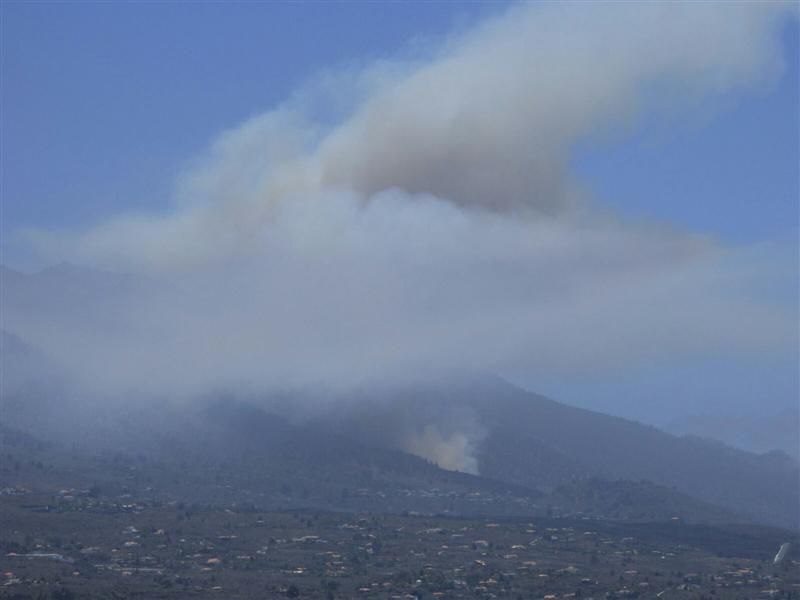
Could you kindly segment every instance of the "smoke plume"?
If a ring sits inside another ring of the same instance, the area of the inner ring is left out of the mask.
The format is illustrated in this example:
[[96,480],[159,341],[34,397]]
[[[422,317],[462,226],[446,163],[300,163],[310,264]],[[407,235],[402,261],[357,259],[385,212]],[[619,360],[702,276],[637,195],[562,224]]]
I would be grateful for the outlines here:
[[[57,301],[30,304],[22,292],[6,291],[4,328],[54,357],[86,389],[109,398],[133,392],[184,397],[230,386],[251,391],[273,387],[346,386],[434,369],[471,369],[568,377],[576,371],[607,371],[702,355],[782,354],[792,345],[793,309],[755,294],[763,279],[763,248],[732,248],[703,235],[653,223],[636,223],[602,209],[602,199],[591,198],[570,172],[574,144],[590,135],[613,135],[633,128],[643,112],[683,114],[704,98],[739,88],[765,86],[781,71],[778,30],[788,4],[736,2],[723,6],[713,3],[526,3],[443,42],[428,54],[329,73],[299,91],[282,105],[222,134],[176,183],[174,206],[164,214],[123,215],[80,232],[29,231],[24,236],[44,256],[131,275],[125,283],[84,295],[62,293]],[[405,441],[418,453],[451,468],[473,471],[467,437],[430,426]]]

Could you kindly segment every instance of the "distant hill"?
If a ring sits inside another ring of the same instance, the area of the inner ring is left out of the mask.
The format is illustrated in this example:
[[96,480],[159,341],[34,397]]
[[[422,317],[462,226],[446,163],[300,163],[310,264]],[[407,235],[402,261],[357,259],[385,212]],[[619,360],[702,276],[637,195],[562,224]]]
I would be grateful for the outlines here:
[[666,430],[677,435],[692,435],[717,440],[735,447],[758,453],[766,453],[777,450],[784,452],[796,460],[800,461],[800,409],[796,407],[771,415],[734,415],[730,416],[708,415],[690,415],[674,420],[665,427]]

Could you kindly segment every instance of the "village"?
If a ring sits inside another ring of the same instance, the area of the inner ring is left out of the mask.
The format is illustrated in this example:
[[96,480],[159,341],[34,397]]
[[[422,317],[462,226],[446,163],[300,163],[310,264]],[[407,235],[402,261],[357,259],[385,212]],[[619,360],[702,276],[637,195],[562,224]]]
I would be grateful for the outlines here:
[[[183,502],[146,500],[127,493],[109,498],[92,489],[62,489],[48,495],[17,486],[0,490],[0,561],[2,565],[1,598],[167,598],[192,597],[245,598],[261,597],[422,599],[426,598],[534,598],[551,600],[571,598],[800,598],[800,562],[790,554],[776,565],[770,543],[758,543],[757,538],[720,531],[719,548],[698,547],[680,540],[680,530],[664,535],[651,526],[623,525],[589,519],[487,519],[415,514],[353,514],[302,510],[262,512],[251,506],[192,506]],[[681,524],[661,524],[661,528],[681,528]]]

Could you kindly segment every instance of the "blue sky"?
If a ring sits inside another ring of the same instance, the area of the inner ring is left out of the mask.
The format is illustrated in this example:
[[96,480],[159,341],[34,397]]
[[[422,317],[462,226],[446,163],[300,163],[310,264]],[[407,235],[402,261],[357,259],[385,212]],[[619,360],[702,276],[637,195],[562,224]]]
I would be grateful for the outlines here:
[[3,2],[3,18],[3,236],[26,226],[82,226],[122,211],[161,209],[168,202],[175,174],[222,131],[285,100],[299,86],[324,69],[391,56],[501,9],[503,3],[394,2],[292,3],[221,3],[141,2],[121,3]]
[[[35,264],[13,238],[19,229],[85,229],[120,213],[163,212],[169,208],[176,176],[222,132],[276,106],[320,72],[424,51],[427,45],[505,9],[507,3],[469,2],[214,3],[150,2],[108,3],[2,2],[2,260],[13,266],[30,267]],[[778,247],[780,278],[771,278],[764,292],[796,304],[797,288],[799,121],[798,19],[790,19],[782,30],[783,73],[768,87],[745,87],[708,97],[691,111],[647,111],[626,131],[581,140],[569,164],[597,205],[636,221],[668,222],[677,229],[713,236],[729,247],[767,243]],[[797,403],[796,353],[745,366],[711,356],[706,364],[655,366],[621,378],[600,377],[523,381],[540,390],[575,403],[652,420],[674,416],[675,409],[658,411],[681,394],[684,411],[701,401],[710,409],[752,410],[759,390],[769,392],[773,408]],[[642,404],[643,392],[652,398]]]

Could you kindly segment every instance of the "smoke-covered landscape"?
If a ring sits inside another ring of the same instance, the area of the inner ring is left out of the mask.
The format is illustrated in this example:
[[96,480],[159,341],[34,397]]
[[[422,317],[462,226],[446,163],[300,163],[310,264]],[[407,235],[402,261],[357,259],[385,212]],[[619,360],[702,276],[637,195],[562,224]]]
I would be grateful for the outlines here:
[[61,4],[3,3],[3,127],[0,268],[0,598],[79,598],[800,598],[800,423],[798,419],[798,8],[793,2],[601,3]]

